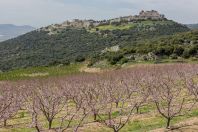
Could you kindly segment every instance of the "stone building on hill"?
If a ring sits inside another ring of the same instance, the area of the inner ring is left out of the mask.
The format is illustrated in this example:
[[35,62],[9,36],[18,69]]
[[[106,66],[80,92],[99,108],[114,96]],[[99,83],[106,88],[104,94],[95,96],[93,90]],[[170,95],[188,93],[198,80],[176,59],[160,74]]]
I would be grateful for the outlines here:
[[166,17],[164,15],[160,14],[156,11],[155,10],[147,11],[143,11],[143,10],[139,13],[139,17],[138,15],[139,19],[155,19],[153,20],[158,19],[163,19]]
[[120,17],[118,18],[112,19],[111,18],[110,23],[120,22],[124,22],[122,21],[126,22],[130,22],[138,20],[145,20],[149,19],[154,20],[161,20],[165,19],[165,16],[161,14],[157,11],[153,10],[149,11],[143,11],[143,10],[138,14],[140,15],[130,16]]
[[155,20],[162,20],[166,19],[164,15],[160,14],[159,12],[154,10],[148,11],[143,11],[143,10],[138,14],[140,15],[136,15],[132,16],[133,15],[121,17],[108,20],[94,21],[96,20],[83,20],[75,19],[71,21],[66,21],[61,24],[56,24],[52,25],[47,28],[43,29],[46,31],[50,31],[50,33],[54,33],[53,29],[63,29],[67,27],[84,28],[96,27],[101,25],[105,25],[114,24],[118,23],[118,24],[123,22],[126,23],[131,23],[135,22],[139,20],[148,20],[146,19]]

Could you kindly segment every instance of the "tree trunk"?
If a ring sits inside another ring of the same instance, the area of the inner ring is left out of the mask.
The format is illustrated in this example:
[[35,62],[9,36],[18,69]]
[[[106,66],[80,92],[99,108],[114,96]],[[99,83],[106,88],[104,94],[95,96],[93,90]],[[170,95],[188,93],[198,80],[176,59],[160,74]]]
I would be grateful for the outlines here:
[[139,107],[136,107],[137,114],[139,114]]
[[8,126],[7,125],[7,120],[5,118],[4,123],[4,127]]
[[35,127],[37,131],[38,132],[40,132],[40,130],[37,125]]
[[38,123],[37,120],[37,115],[35,115],[35,127],[37,131],[38,132],[40,132],[40,130],[37,123]]
[[36,132],[40,132],[40,130],[38,126],[38,123],[37,114],[38,113],[34,112],[32,114],[32,124],[33,122],[35,129],[38,131]]
[[94,121],[97,121],[97,115],[98,114],[94,113]]
[[49,129],[53,128],[52,127],[52,120],[50,120],[49,123]]
[[170,123],[171,119],[169,117],[167,120],[167,124],[166,128],[169,129],[170,129]]
[[116,102],[116,108],[118,108],[119,102]]
[[113,128],[114,132],[119,132],[119,130],[114,129]]
[[83,114],[86,115],[86,109],[83,109]]

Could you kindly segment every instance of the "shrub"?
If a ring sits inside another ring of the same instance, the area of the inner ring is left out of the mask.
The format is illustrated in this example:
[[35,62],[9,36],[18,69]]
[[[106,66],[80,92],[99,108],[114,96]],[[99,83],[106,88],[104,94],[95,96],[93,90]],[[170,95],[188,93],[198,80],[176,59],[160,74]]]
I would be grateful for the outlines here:
[[118,63],[116,62],[119,62],[123,57],[124,56],[119,54],[117,55],[112,56],[107,60],[109,61],[111,65],[114,65]]
[[178,56],[175,54],[173,54],[169,57],[172,59],[178,59]]
[[70,61],[68,60],[63,60],[60,62],[64,65],[70,65]]
[[81,62],[85,61],[85,57],[81,56],[77,56],[75,60],[77,62]]
[[181,56],[183,54],[184,50],[184,48],[182,47],[175,47],[174,51],[174,55],[175,54],[179,56]]
[[55,66],[61,64],[61,62],[57,60],[52,60],[49,64],[49,66]]
[[189,54],[192,56],[196,55],[197,53],[198,48],[195,46],[191,47],[189,50]]
[[190,57],[189,50],[187,48],[183,53],[182,57],[186,59],[188,59]]
[[120,60],[121,64],[124,64],[128,62],[130,60],[126,58],[123,58]]

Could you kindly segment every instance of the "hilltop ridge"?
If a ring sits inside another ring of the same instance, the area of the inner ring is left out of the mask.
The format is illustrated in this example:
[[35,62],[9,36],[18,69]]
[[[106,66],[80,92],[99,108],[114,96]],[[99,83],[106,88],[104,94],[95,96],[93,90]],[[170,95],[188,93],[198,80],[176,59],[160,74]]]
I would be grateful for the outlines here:
[[77,28],[92,28],[105,25],[118,24],[125,23],[130,24],[138,22],[136,21],[151,20],[168,20],[165,17],[165,15],[161,14],[157,11],[153,10],[149,11],[145,11],[143,10],[138,14],[140,15],[133,15],[135,16],[129,15],[131,16],[125,16],[117,18],[106,20],[96,21],[98,20],[83,20],[75,19],[71,21],[66,21],[61,24],[53,24],[47,27],[42,28],[39,30],[47,31],[51,31],[53,29],[62,29],[70,27]]
[[83,27],[87,28],[92,27],[96,27],[102,25],[107,25],[115,23],[128,22],[133,22],[139,20],[149,20],[147,19],[154,20],[162,20],[167,19],[164,17],[166,16],[159,13],[159,12],[154,10],[148,11],[143,11],[143,10],[138,14],[140,15],[131,16],[133,15],[121,17],[108,20],[97,21],[93,20],[83,20],[75,19],[71,22],[69,21],[65,21],[62,25],[66,27]]

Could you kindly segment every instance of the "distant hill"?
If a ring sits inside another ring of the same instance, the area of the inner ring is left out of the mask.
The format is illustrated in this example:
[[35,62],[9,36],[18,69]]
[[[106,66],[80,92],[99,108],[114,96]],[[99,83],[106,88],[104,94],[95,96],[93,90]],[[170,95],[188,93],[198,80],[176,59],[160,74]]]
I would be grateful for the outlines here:
[[[136,19],[131,21],[121,20],[119,22],[115,22],[115,18],[113,23],[108,23],[108,20],[102,22],[98,25],[95,26],[91,25],[87,27],[81,26],[87,22],[84,21],[76,20],[70,26],[61,24],[52,25],[30,32],[26,34],[10,40],[0,43],[0,70],[5,71],[14,69],[19,68],[23,68],[35,66],[45,66],[61,64],[68,64],[68,62],[79,62],[89,58],[99,53],[106,48],[118,45],[121,47],[134,46],[139,43],[144,43],[148,40],[154,39],[159,37],[172,35],[176,33],[189,31],[190,29],[184,25],[178,23],[170,20],[165,19],[164,16],[159,15],[161,19],[152,19],[149,17],[148,19],[144,17],[139,20]],[[95,20],[94,23],[98,23]]]
[[27,25],[23,26],[18,26],[10,24],[0,24],[0,41],[4,41],[18,36],[24,34],[33,30],[34,30],[36,29],[30,26],[25,26]]
[[192,29],[198,29],[198,24],[188,24],[187,26]]

